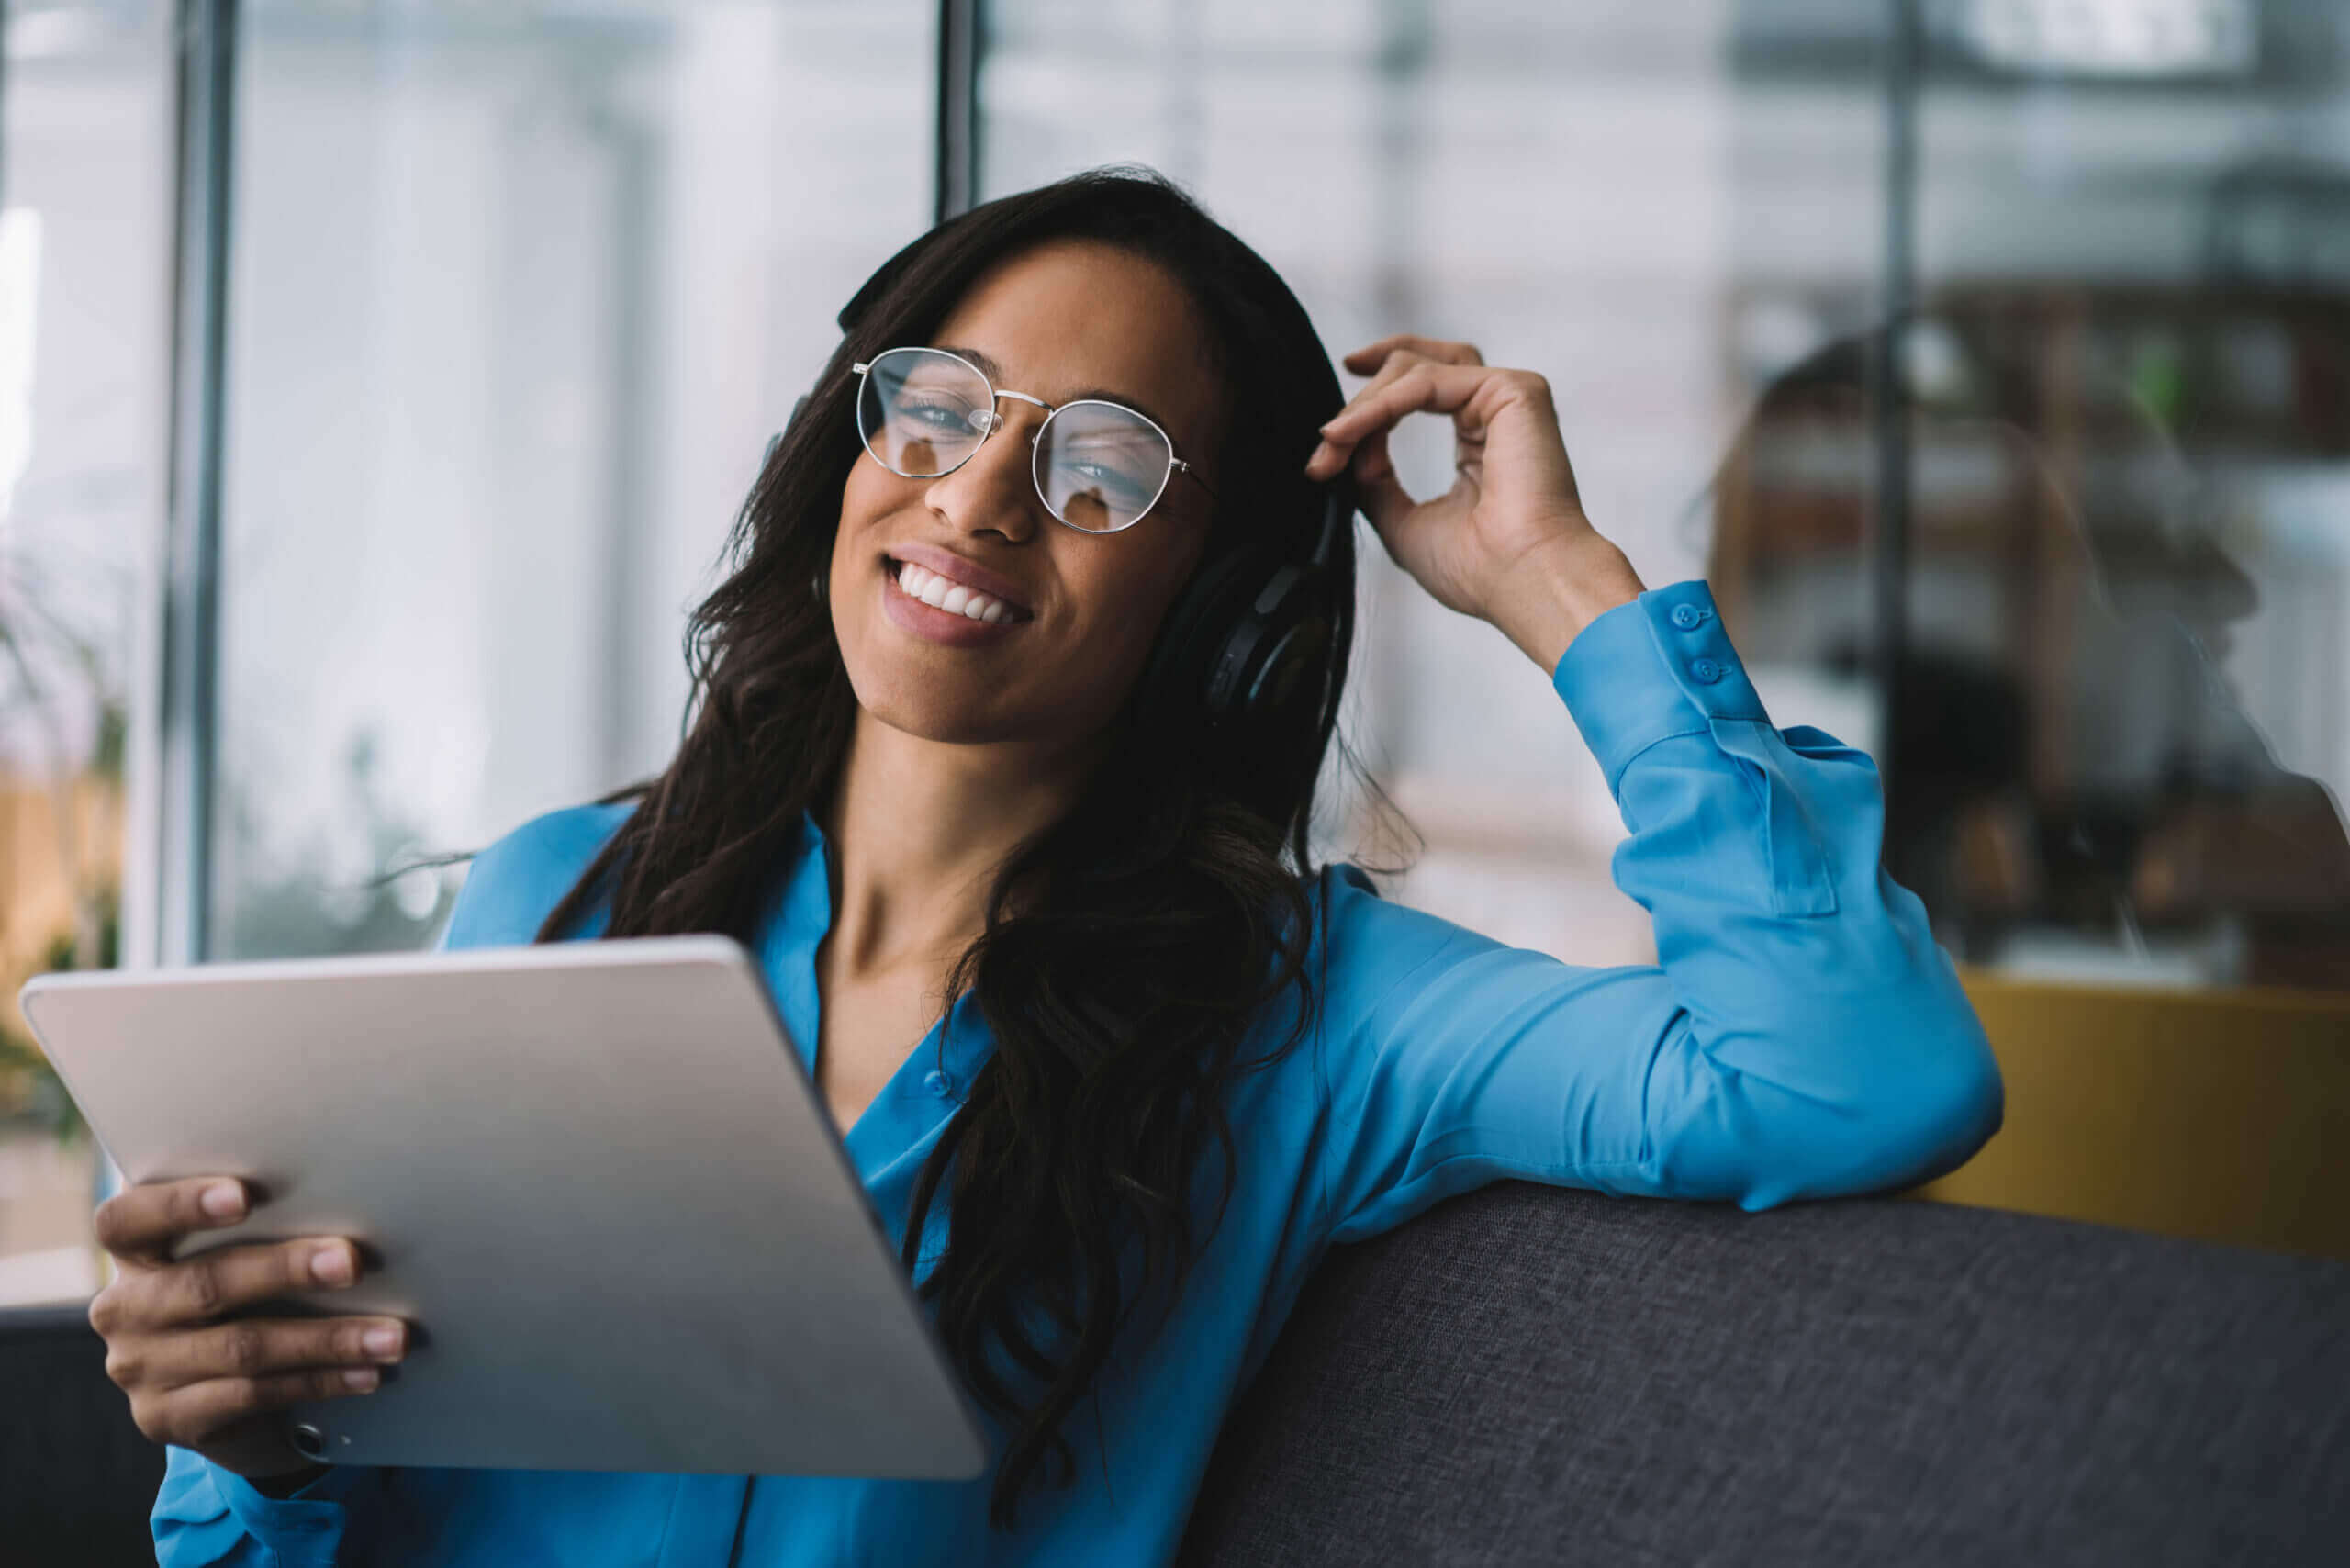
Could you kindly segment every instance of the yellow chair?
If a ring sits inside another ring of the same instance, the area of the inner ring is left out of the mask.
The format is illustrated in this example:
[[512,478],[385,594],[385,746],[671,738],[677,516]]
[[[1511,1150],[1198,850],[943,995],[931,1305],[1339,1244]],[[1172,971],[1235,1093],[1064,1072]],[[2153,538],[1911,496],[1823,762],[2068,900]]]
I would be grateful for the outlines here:
[[2004,1128],[1964,1167],[1910,1193],[1934,1201],[2022,1211],[2243,1245],[2350,1259],[2350,994],[2270,990],[2160,992],[2005,980],[1971,970],[1964,981],[1999,1059],[2007,1089]]

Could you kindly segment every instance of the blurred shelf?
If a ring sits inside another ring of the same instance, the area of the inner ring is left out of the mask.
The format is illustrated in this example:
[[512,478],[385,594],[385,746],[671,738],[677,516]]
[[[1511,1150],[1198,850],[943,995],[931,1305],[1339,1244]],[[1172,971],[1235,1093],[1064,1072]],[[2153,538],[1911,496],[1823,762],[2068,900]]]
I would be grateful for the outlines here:
[[[2223,454],[2235,462],[2350,459],[2350,290],[2321,286],[2275,286],[2213,280],[2188,285],[2036,278],[1977,278],[1940,284],[1919,308],[1918,321],[1936,340],[1912,368],[1913,396],[1928,413],[1949,419],[1996,418],[2012,421],[2066,453],[2141,445],[2155,416],[2188,454]],[[1827,322],[1851,319],[1853,291],[1850,283],[1814,283],[1753,281],[1733,288],[1728,309],[1734,323],[1757,311]],[[1850,364],[1826,367],[1831,381],[1857,386],[1861,376]],[[1817,354],[1777,375],[1820,376]]]

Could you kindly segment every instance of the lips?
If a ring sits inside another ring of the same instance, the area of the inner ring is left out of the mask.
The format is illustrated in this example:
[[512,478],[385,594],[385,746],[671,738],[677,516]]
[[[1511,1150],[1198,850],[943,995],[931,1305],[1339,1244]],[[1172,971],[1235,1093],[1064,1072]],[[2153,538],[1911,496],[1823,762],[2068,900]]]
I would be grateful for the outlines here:
[[[966,608],[975,595],[1002,608],[1002,619],[990,623],[1013,623],[1034,619],[1033,598],[1024,585],[1003,575],[985,568],[949,550],[932,545],[909,543],[889,550],[886,567],[903,592],[942,610],[953,599],[952,613],[968,613]],[[961,599],[954,600],[953,589],[962,589]]]
[[898,563],[896,581],[904,594],[950,614],[961,614],[968,619],[991,624],[1005,624],[1022,614],[1007,600],[966,587],[916,563]]
[[1013,601],[957,583],[917,562],[887,559],[879,585],[880,607],[888,621],[901,632],[927,644],[945,648],[977,650],[1017,637],[1035,616]]

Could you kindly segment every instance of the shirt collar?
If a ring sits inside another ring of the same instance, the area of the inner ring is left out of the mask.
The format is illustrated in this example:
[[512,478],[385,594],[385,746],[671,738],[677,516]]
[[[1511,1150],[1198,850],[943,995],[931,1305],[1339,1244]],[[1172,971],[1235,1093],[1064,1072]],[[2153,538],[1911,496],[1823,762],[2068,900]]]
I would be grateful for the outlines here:
[[803,812],[798,842],[789,852],[789,863],[779,877],[757,942],[757,956],[779,1014],[802,1061],[811,1075],[816,1070],[822,1002],[816,981],[816,953],[832,924],[831,846],[811,813]]
[[[755,948],[779,1014],[809,1073],[816,1070],[822,1011],[815,965],[818,952],[835,917],[832,896],[834,848],[811,812],[803,812],[797,843],[789,852],[789,863],[779,875]],[[967,994],[956,1002],[944,1031],[934,1030],[918,1044],[903,1070],[926,1082],[934,1072],[945,1076],[946,1109],[960,1102],[972,1077],[991,1049],[991,1040],[973,998]]]

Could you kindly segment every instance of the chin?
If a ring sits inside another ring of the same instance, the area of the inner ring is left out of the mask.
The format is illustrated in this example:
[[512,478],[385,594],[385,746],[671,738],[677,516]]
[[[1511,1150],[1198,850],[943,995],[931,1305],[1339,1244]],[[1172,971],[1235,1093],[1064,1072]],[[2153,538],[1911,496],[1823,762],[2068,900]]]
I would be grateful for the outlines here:
[[1000,660],[972,657],[969,652],[930,648],[908,644],[884,626],[872,629],[878,635],[843,637],[842,653],[856,699],[863,711],[895,732],[947,745],[1022,745],[1049,746],[1080,745],[1114,719],[1118,702],[1097,679],[1075,683],[1076,689],[1037,689],[1024,682],[1014,688],[1004,676],[1039,673],[1032,669],[1007,671]]
[[1089,720],[1077,701],[1039,697],[1025,700],[1006,700],[1006,694],[963,690],[904,676],[878,679],[852,669],[852,686],[861,709],[873,719],[901,734],[935,744],[967,745],[1015,745],[1052,748],[1080,745],[1100,731],[1112,715]]
[[859,704],[868,715],[890,728],[916,738],[938,744],[975,745],[1026,738],[990,720],[990,716],[927,701],[869,701],[860,696]]
[[975,745],[1048,739],[1060,728],[1051,712],[1028,711],[1029,704],[1007,700],[1008,694],[942,671],[901,667],[883,671],[852,663],[849,671],[853,691],[863,712],[891,729],[923,740],[949,745]]

